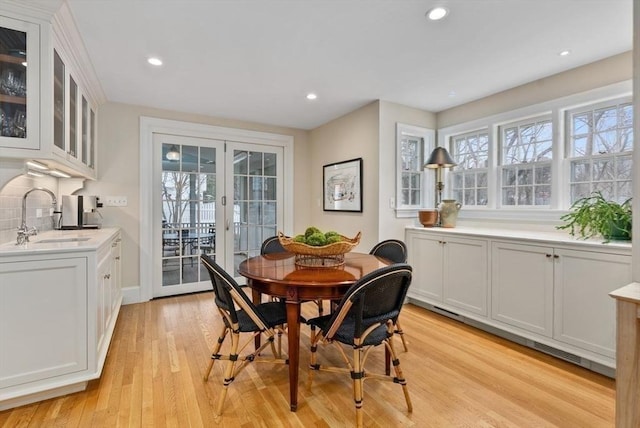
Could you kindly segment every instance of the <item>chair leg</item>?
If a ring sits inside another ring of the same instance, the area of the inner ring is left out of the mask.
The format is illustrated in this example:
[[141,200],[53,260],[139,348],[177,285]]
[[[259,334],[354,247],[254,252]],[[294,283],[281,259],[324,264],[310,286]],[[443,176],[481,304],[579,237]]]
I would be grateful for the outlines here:
[[207,370],[203,380],[207,381],[209,377],[215,361],[217,359],[219,359],[219,352],[229,330],[225,325],[220,334],[217,342],[213,350]]
[[239,338],[239,334],[236,330],[231,335],[232,341],[229,359],[226,368],[224,375],[224,381],[222,390],[220,391],[220,395],[215,413],[215,416],[220,416],[222,412],[229,385],[233,382],[234,378],[234,367],[238,356]]
[[403,346],[405,352],[408,352],[408,349],[403,330],[402,329],[399,318],[398,320],[397,318],[395,325],[395,329],[394,333],[399,335],[401,339]]
[[311,326],[310,339],[310,358],[308,375],[307,390],[310,391],[311,387],[314,376],[314,372],[320,368],[317,364],[317,357],[316,353],[317,347],[317,334],[315,326]]
[[356,413],[356,426],[359,428],[363,427],[363,412],[362,408],[363,402],[363,390],[364,372],[362,366],[362,348],[354,348],[353,371],[351,374],[353,381],[353,395]]
[[[390,337],[384,341],[390,352],[395,374],[394,383],[401,384],[405,398],[405,399],[409,413],[413,411],[412,404],[409,393],[403,373],[400,366],[400,362],[397,357],[395,349],[393,343],[392,337]],[[391,325],[390,329],[394,328]]]

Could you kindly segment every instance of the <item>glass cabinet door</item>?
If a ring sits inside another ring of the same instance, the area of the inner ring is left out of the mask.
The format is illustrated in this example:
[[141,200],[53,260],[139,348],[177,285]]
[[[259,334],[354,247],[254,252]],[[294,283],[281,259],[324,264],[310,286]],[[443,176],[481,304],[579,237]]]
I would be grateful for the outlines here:
[[89,115],[89,111],[88,104],[86,98],[82,95],[82,122],[81,141],[82,143],[81,148],[82,152],[81,155],[81,159],[83,164],[88,165],[89,130],[88,127]]
[[96,121],[94,109],[90,109],[90,129],[89,158],[89,162],[88,166],[93,169],[95,168],[95,160],[96,138],[96,133],[97,135],[96,126]]
[[20,148],[39,148],[37,121],[39,117],[39,96],[38,92],[39,58],[38,46],[39,42],[39,27],[35,24],[25,22],[4,17],[0,17],[0,146]]
[[64,151],[65,149],[65,66],[57,51],[54,50],[54,145]]
[[78,123],[78,87],[74,79],[70,75],[69,84],[69,143],[68,152],[72,157],[77,158]]

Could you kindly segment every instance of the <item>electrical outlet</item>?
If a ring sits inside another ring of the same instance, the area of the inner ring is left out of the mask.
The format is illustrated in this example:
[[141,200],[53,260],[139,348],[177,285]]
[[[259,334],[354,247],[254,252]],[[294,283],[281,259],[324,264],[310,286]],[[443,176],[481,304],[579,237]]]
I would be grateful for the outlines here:
[[104,206],[112,206],[123,207],[127,206],[127,197],[125,196],[104,196],[106,197],[100,199],[104,201]]

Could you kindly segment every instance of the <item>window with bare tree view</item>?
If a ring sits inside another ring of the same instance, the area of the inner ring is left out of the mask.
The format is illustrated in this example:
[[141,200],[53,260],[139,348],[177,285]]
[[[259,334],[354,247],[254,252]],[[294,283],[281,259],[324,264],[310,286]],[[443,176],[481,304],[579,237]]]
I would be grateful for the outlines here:
[[570,201],[573,202],[582,197],[587,196],[594,191],[600,191],[605,199],[617,201],[621,203],[632,196],[631,184],[632,180],[633,120],[633,107],[630,99],[611,103],[569,112],[570,138],[569,156],[570,160]]
[[488,158],[489,142],[488,131],[483,131],[470,133],[453,137],[452,142],[452,154],[457,165],[451,172],[452,178],[453,198],[465,205],[486,206],[488,202]]
[[533,121],[529,121],[503,126],[500,133],[501,145],[501,197],[503,206],[549,206],[551,199],[551,168],[553,141],[553,127],[550,117]]

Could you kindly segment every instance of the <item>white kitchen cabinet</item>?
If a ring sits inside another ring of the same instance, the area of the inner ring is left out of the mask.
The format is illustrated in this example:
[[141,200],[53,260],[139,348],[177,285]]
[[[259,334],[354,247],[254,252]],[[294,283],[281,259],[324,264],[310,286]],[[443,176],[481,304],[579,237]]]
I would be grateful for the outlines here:
[[118,234],[109,242],[101,247],[98,251],[98,255],[96,305],[96,344],[98,359],[102,365],[106,356],[110,339],[116,320],[119,309],[122,299],[120,277],[121,238]]
[[0,262],[0,389],[35,383],[44,379],[50,379],[87,370],[88,364],[87,329],[87,257],[72,255],[6,263]]
[[555,304],[554,309],[554,339],[614,358],[615,358],[616,317],[615,300],[609,297],[609,293],[631,282],[631,255],[615,252],[601,252],[579,251],[568,249],[556,249],[554,255],[556,259],[554,265]]
[[53,154],[63,162],[73,166],[76,171],[80,172],[85,176],[95,177],[95,163],[96,147],[95,134],[96,118],[94,106],[80,87],[71,67],[67,65],[71,62],[62,49],[54,48],[53,53],[54,70],[53,113]]
[[444,273],[442,267],[443,265],[444,253],[442,249],[441,239],[437,236],[428,234],[412,233],[407,233],[408,257],[408,263],[413,266],[412,281],[408,291],[408,297],[414,297],[418,299],[426,299],[433,302],[442,302],[443,298],[443,291]]
[[[410,301],[452,316],[459,320],[607,375],[613,377],[615,366],[615,301],[608,296],[610,292],[631,282],[631,243],[610,241],[607,245],[596,239],[578,240],[565,233],[470,227],[459,227],[451,229],[408,227],[406,232],[409,260],[413,268],[413,280],[408,295]],[[483,245],[487,245],[489,255],[483,255]],[[484,283],[486,294],[480,292]],[[487,266],[489,275],[481,266]],[[483,306],[483,294],[487,305]]]
[[[408,233],[409,247],[409,262],[414,268],[414,275],[409,292],[409,297],[428,298],[432,303],[441,302],[466,311],[482,315],[487,315],[488,283],[488,264],[487,241],[480,239],[471,239],[434,234]],[[416,265],[421,268],[415,269]]]
[[[104,97],[79,37],[67,4],[63,2],[60,10],[46,10],[52,6],[44,3],[40,6],[22,9],[14,4],[0,5],[0,31],[16,28],[26,34],[26,67],[21,65],[24,59],[13,56],[20,49],[14,49],[5,53],[0,45],[0,107],[5,113],[5,127],[0,129],[1,157],[35,159],[53,168],[78,176],[89,178],[97,178],[95,154],[97,150],[96,131],[97,116],[96,107]],[[2,82],[8,78],[2,70],[22,67],[26,69],[26,89],[19,92],[18,97],[1,93],[6,86]],[[24,126],[17,120],[26,121]]]
[[503,322],[544,336],[551,337],[553,333],[553,267],[554,263],[553,248],[547,247],[501,242],[492,242],[492,306],[491,317],[495,320]]
[[[122,299],[120,276],[121,239],[119,229],[102,229],[95,231],[50,231],[37,236],[25,246],[17,246],[11,243],[0,246],[0,411],[9,408],[85,389],[88,381],[100,377],[116,323]],[[38,240],[61,236],[60,243],[39,243]],[[79,241],[69,241],[80,237]]]
[[39,119],[40,93],[40,77],[39,73],[40,57],[40,27],[39,23],[9,17],[0,12],[0,39],[4,41],[0,46],[0,147],[20,151],[32,152],[40,149]]

